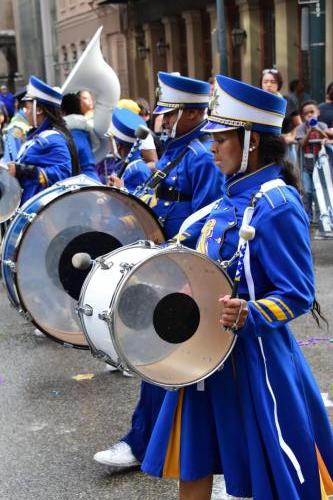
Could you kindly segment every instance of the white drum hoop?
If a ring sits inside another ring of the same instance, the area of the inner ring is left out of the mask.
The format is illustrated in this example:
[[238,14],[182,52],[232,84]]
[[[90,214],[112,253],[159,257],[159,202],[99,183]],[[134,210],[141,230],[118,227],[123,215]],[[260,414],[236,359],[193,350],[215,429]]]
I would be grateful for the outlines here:
[[[223,306],[217,298],[231,293],[232,282],[223,269],[216,263],[204,255],[179,245],[162,248],[148,242],[139,242],[103,256],[102,261],[96,264],[82,287],[79,303],[79,314],[83,330],[94,355],[115,366],[120,366],[134,372],[145,381],[167,388],[176,388],[194,384],[204,380],[222,366],[234,347],[236,336],[222,327],[220,322]],[[203,283],[209,282],[209,289],[203,289]],[[103,296],[98,290],[108,290]]]

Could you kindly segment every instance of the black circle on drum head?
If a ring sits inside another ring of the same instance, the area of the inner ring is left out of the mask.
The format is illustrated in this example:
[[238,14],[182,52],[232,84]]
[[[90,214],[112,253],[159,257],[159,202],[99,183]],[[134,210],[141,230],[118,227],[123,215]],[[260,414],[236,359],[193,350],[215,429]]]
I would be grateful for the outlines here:
[[[72,239],[63,250],[59,260],[58,267],[59,279],[64,289],[70,296],[76,300],[78,300],[83,283],[91,268],[84,270],[74,268],[72,261],[72,257],[77,253],[88,253],[91,257],[93,259],[106,254],[122,246],[120,242],[116,238],[109,234],[103,232],[91,231],[79,235]],[[61,237],[61,233],[57,236]]]
[[153,316],[153,324],[156,332],[164,341],[175,344],[184,342],[192,337],[196,332],[200,322],[200,311],[194,299],[188,295],[183,293],[173,293],[167,295],[161,299],[155,308]]

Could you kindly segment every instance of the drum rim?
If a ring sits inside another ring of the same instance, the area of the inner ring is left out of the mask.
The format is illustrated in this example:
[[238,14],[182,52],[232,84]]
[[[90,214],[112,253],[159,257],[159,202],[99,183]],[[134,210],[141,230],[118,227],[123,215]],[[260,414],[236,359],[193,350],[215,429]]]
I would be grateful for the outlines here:
[[[9,221],[13,216],[16,212],[20,205],[21,197],[22,199],[22,194],[23,190],[19,182],[16,177],[12,177],[13,182],[15,183],[18,188],[19,195],[19,199],[14,210],[11,214],[10,216],[0,222],[1,223]],[[0,165],[0,170],[5,171],[3,172],[8,172],[8,170],[2,165]]]
[[110,314],[118,302],[118,299],[121,289],[129,278],[148,260],[155,258],[160,255],[169,253],[171,249],[180,253],[190,253],[200,257],[207,262],[214,265],[224,276],[227,280],[230,286],[230,292],[231,292],[233,281],[220,264],[209,257],[207,255],[190,248],[188,248],[181,244],[173,244],[157,253],[149,256],[143,261],[141,261],[134,265],[125,275],[126,279],[121,279],[118,283],[114,292],[108,311],[108,320],[107,322],[110,336],[121,363],[122,367],[131,371],[137,375],[143,380],[149,383],[168,389],[177,389],[200,383],[216,372],[225,362],[230,355],[234,347],[237,340],[237,335],[233,334],[232,340],[228,350],[223,358],[209,373],[190,382],[175,384],[164,384],[158,383],[153,379],[143,374],[132,365],[124,354],[115,336],[114,314]]
[[[36,217],[30,223],[27,219],[27,222],[21,229],[17,236],[15,243],[13,255],[13,262],[17,263],[19,256],[20,244],[23,239],[25,234],[30,226],[36,221],[38,217],[45,209],[49,207],[61,198],[68,196],[74,192],[79,192],[91,190],[113,191],[127,196],[136,202],[150,214],[156,223],[161,235],[165,239],[165,234],[163,228],[151,208],[138,198],[130,193],[122,189],[101,185],[82,185],[78,184],[67,184],[57,185],[57,187],[61,189],[60,193],[46,203],[45,198],[43,204],[43,197],[40,198],[40,205],[31,213],[35,213]],[[43,329],[34,319],[29,311],[26,307],[19,288],[17,278],[17,274],[16,270],[13,274],[13,285],[19,300],[19,306],[23,314],[29,314],[29,321],[44,333],[51,339],[63,345],[82,350],[88,350],[91,348],[83,329],[81,331],[88,345],[80,345],[64,341],[55,337]],[[16,216],[18,220],[21,215],[17,214]],[[55,194],[58,190],[54,189]]]

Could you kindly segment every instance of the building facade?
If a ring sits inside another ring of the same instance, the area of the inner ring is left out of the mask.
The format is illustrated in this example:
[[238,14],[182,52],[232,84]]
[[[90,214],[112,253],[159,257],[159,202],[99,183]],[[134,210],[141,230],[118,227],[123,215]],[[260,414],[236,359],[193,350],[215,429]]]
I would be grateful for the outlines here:
[[[283,94],[288,93],[288,82],[297,78],[302,79],[311,95],[323,101],[325,85],[333,79],[333,59],[330,54],[333,38],[333,0],[180,0],[168,2],[164,0],[116,0],[57,0],[57,55],[62,82],[98,27],[103,24],[102,50],[105,58],[117,73],[120,79],[123,97],[145,96],[153,104],[155,93],[157,70],[178,71],[182,74],[207,80],[220,71],[221,57],[219,51],[222,35],[225,42],[228,75],[258,85],[263,68],[279,68],[284,78]],[[225,30],[221,31],[221,9],[223,14]]]
[[12,91],[13,89],[15,76],[17,69],[16,46],[15,41],[14,18],[12,4],[11,0],[2,0],[0,3],[0,83],[8,84]]

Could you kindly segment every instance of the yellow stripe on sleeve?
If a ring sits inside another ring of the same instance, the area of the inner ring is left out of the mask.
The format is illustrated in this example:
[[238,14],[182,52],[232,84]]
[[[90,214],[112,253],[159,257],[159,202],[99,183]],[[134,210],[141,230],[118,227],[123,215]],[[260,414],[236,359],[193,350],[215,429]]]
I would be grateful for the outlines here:
[[278,320],[286,320],[288,319],[286,315],[280,306],[279,306],[274,302],[272,300],[264,299],[260,299],[258,302],[266,306],[274,315]]
[[253,301],[252,303],[269,322],[272,322],[272,320],[269,316],[262,308],[258,303],[258,302]]
[[184,389],[180,389],[178,402],[177,407],[175,414],[173,426],[170,436],[164,465],[163,470],[163,477],[175,479],[179,479],[180,473],[180,448],[181,426],[182,407],[183,405]]
[[274,296],[275,297],[268,297],[275,301],[280,303],[288,313],[292,319],[293,317],[294,319],[294,314],[284,301],[281,300],[281,299]]

